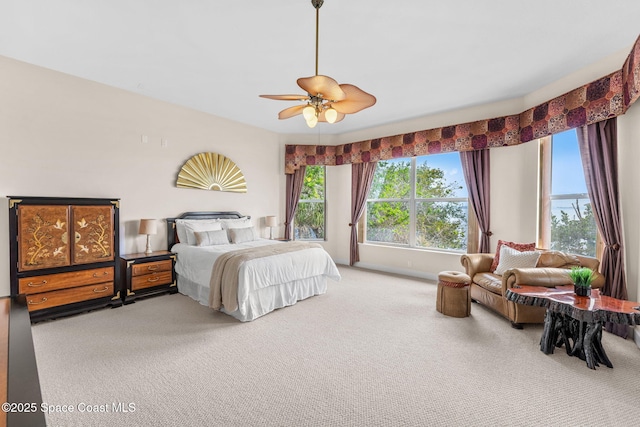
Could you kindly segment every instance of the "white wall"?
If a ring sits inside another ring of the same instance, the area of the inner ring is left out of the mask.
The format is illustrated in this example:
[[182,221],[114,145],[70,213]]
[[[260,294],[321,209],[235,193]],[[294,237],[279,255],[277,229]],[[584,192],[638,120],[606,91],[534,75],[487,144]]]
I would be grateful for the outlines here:
[[[268,230],[264,228],[264,215],[283,217],[283,152],[276,134],[60,73],[0,57],[0,243],[0,295],[9,295],[8,208],[6,196],[56,196],[121,198],[121,252],[126,253],[144,251],[145,237],[137,235],[139,218],[165,219],[190,210],[236,210],[253,217],[254,224],[260,227],[263,236],[268,237]],[[246,194],[176,188],[175,183],[180,167],[194,154],[209,151],[225,155],[236,163],[245,175],[248,190]],[[166,249],[165,225],[161,220],[159,234],[151,237],[153,249]],[[161,148],[161,138],[169,141],[166,148]],[[147,135],[148,143],[142,143],[141,135]]]

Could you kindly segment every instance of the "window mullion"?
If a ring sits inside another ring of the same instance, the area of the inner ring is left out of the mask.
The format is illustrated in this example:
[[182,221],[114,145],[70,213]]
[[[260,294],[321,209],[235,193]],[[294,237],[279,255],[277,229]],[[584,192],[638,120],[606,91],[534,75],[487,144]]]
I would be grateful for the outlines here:
[[416,168],[417,160],[416,162],[416,157],[412,157],[411,160],[410,179],[411,183],[409,205],[409,216],[410,220],[409,235],[409,247],[416,247],[417,242],[416,233],[416,227],[417,223],[416,218],[416,195],[417,191],[416,186],[416,179],[417,175]]

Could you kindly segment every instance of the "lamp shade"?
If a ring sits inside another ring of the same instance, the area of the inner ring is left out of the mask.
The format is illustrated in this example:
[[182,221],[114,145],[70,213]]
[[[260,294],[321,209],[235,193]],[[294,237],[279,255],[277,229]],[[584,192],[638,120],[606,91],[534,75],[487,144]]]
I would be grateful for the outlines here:
[[276,216],[268,216],[265,218],[265,222],[267,227],[276,227],[277,225],[277,220]]
[[157,232],[157,224],[155,219],[141,219],[140,221],[139,230],[139,234],[143,234],[147,235],[156,234]]

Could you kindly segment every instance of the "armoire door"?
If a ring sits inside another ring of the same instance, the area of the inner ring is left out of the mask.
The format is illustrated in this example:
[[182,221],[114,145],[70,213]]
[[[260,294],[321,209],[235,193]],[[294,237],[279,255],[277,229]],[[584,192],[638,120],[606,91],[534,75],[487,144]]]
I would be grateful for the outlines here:
[[74,245],[72,253],[73,260],[73,264],[82,264],[109,261],[114,260],[114,233],[113,206],[72,206],[72,224],[71,228],[74,236]]
[[17,211],[18,219],[18,271],[26,271],[66,266],[70,265],[70,255],[68,229],[69,219],[69,213],[68,206],[62,205],[24,205],[19,207]]

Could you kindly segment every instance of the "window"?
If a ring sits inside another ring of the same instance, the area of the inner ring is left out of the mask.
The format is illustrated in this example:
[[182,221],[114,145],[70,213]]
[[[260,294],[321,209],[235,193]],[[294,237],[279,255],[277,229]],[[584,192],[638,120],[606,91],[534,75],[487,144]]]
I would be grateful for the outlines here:
[[540,245],[547,248],[572,253],[590,256],[596,256],[597,229],[587,191],[577,138],[576,130],[572,129],[543,139],[541,144],[542,150],[541,208]]
[[304,183],[294,221],[294,227],[295,239],[304,240],[325,240],[325,166],[306,166]]
[[422,248],[435,248],[448,250],[465,251],[467,247],[468,223],[468,198],[459,153],[448,153],[418,157],[380,161],[379,160],[367,203],[366,226],[366,241]]

